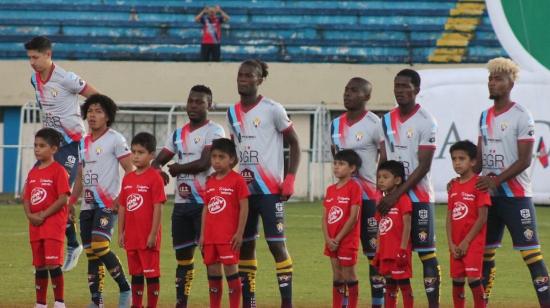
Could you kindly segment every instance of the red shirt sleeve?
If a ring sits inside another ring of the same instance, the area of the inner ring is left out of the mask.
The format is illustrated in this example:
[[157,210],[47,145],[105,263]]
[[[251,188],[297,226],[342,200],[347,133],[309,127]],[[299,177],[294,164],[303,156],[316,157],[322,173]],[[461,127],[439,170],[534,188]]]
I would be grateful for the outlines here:
[[118,197],[118,201],[120,205],[126,209],[126,201],[127,197],[125,193],[126,189],[122,189],[126,186],[128,175],[125,175],[121,183],[121,189]]
[[56,185],[56,189],[57,195],[58,197],[64,194],[70,194],[69,180],[67,171],[61,166],[57,169],[56,181],[57,181]]
[[164,183],[159,173],[155,170],[154,169],[155,175],[152,185],[152,199],[153,205],[157,204],[161,204],[165,202],[166,198],[164,188]]
[[399,201],[401,209],[403,215],[412,212],[412,205],[411,201],[407,195],[405,194],[403,195],[402,195]]
[[487,191],[481,191],[476,189],[477,194],[476,199],[476,205],[477,207],[490,206],[492,205],[489,192]]
[[451,198],[452,193],[453,195],[454,185],[454,180],[452,180],[450,184],[450,187],[448,193],[448,204],[447,208],[448,210],[452,210],[453,206]]
[[241,200],[246,198],[250,195],[248,187],[245,181],[241,175],[238,175],[237,186],[238,186],[237,190],[238,194],[238,199]]
[[29,185],[30,173],[30,171],[26,181],[24,188],[23,200],[28,201],[30,201],[30,190]]
[[362,205],[362,190],[359,184],[357,184],[354,180],[353,183],[351,191],[350,201],[351,201],[350,205]]

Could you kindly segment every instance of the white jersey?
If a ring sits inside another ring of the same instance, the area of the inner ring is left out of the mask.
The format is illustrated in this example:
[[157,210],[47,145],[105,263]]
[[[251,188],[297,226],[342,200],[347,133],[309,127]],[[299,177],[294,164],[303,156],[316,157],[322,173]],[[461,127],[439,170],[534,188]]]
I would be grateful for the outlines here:
[[92,140],[92,136],[88,133],[80,142],[80,161],[82,165],[82,178],[84,194],[81,210],[86,210],[96,208],[113,208],[113,202],[119,194],[120,189],[121,177],[119,173],[119,160],[131,154],[125,139],[119,132],[109,128],[105,133],[96,140]]
[[[211,146],[213,140],[225,137],[225,133],[221,125],[211,121],[209,121],[201,127],[191,130],[189,123],[185,125],[181,128],[177,128],[166,140],[164,149],[173,154],[177,155],[177,163],[184,164],[200,159],[202,153],[205,147]],[[175,199],[175,204],[188,203],[204,204],[202,197],[204,190],[207,176],[213,172],[212,167],[211,169],[195,174],[181,174],[177,176]]]
[[[497,175],[508,168],[518,160],[518,155],[517,142],[535,142],[535,126],[533,118],[530,112],[524,107],[518,104],[513,103],[510,108],[498,114],[495,113],[494,106],[482,112],[480,119],[480,124],[479,137],[481,141],[482,155],[482,175],[488,175],[492,174]],[[532,191],[529,166],[514,178],[508,180],[495,189],[491,191],[491,196],[516,197],[532,197]]]
[[362,188],[362,196],[363,200],[372,200],[376,199],[376,174],[378,159],[379,144],[382,142],[380,120],[374,113],[368,111],[359,119],[353,123],[349,123],[346,112],[333,120],[331,126],[331,135],[332,143],[336,148],[337,152],[344,149],[349,149],[353,150],[360,156],[362,163],[357,180]]
[[[401,117],[398,107],[385,114],[382,119],[382,129],[387,157],[388,160],[394,160],[402,162],[405,168],[405,173],[407,177],[419,166],[418,153],[420,149],[426,149],[435,150],[436,146],[436,142],[435,138],[437,130],[437,124],[434,118],[423,108],[419,105],[415,105],[415,110],[405,118]],[[431,181],[431,171],[429,171],[420,181],[417,185],[410,190],[408,194],[412,202],[435,202],[434,190]]]
[[37,103],[42,111],[42,119],[44,127],[49,127],[55,129],[62,134],[65,143],[78,142],[85,133],[84,123],[81,117],[81,112],[78,100],[79,93],[82,93],[86,87],[86,82],[74,73],[65,71],[62,67],[54,65],[48,80],[42,81],[38,72],[32,75],[30,83],[34,86]]
[[283,132],[291,127],[292,123],[288,117],[286,111],[282,105],[270,99],[259,96],[258,102],[253,106],[246,109],[240,102],[228,108],[227,115],[230,131],[239,153],[239,169],[248,185],[251,195],[264,194],[280,194],[284,171],[283,150]]

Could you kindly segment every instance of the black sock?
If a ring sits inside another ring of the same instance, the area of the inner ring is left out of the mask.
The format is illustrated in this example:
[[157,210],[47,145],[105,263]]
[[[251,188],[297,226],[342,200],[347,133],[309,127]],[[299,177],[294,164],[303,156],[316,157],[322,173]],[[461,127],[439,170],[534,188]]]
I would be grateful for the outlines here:
[[88,284],[91,296],[92,302],[97,305],[103,304],[102,292],[105,273],[105,268],[99,259],[88,259]]
[[256,308],[255,289],[256,278],[257,266],[257,259],[251,260],[239,260],[239,274],[241,278],[242,286],[242,293],[243,303],[242,308]]
[[277,262],[276,265],[277,278],[281,297],[281,307],[283,308],[292,307],[292,279],[293,267],[292,260],[289,256],[287,259],[281,262]]
[[428,299],[429,306],[430,308],[439,307],[440,293],[440,279],[441,281],[440,268],[436,257],[435,252],[419,252],[419,256],[423,264],[423,271],[425,291]]
[[[538,300],[541,307],[550,307],[550,287],[549,280],[548,271],[541,254],[540,255],[540,250],[538,250],[539,260],[534,262],[527,265],[529,269]],[[534,257],[529,258],[533,259]]]
[[[372,306],[377,306],[382,307],[384,304],[384,277],[379,274],[377,269],[369,263],[369,277],[371,288]],[[369,261],[373,258],[369,257]]]
[[[190,293],[191,288],[194,277],[194,265],[193,261],[185,260],[178,260],[178,264],[176,271],[176,292],[177,302],[176,307],[187,307],[188,300]],[[186,265],[181,265],[180,263],[184,262],[185,261]]]
[[483,265],[482,272],[482,282],[485,294],[486,301],[490,296],[494,282],[496,274],[496,265],[495,260],[496,248],[486,249],[484,253]]

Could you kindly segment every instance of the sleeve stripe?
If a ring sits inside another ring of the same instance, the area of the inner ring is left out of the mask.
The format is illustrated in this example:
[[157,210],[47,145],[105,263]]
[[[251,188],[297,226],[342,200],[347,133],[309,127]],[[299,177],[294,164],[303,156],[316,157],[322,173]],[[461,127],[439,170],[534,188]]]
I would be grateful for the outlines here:
[[122,154],[122,155],[116,158],[119,160],[120,160],[127,157],[131,155],[131,152],[127,152],[129,153]]

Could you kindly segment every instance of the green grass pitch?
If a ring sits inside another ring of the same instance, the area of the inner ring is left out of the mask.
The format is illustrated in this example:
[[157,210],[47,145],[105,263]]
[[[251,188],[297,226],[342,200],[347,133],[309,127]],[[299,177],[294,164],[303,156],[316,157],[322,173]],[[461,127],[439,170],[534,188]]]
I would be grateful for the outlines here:
[[[296,307],[331,307],[331,272],[328,258],[322,255],[323,242],[320,224],[322,209],[319,203],[289,203],[287,207],[287,225],[288,247],[294,262],[294,302]],[[0,256],[0,307],[30,307],[34,302],[34,279],[28,235],[27,223],[21,206],[0,206],[0,241],[2,248]],[[491,302],[493,307],[538,307],[536,298],[527,268],[524,264],[519,253],[512,250],[509,236],[506,230],[503,246],[497,252],[497,277]],[[161,256],[161,307],[173,307],[175,302],[174,278],[175,274],[175,258],[171,245],[170,226],[171,204],[164,207],[163,224],[163,238]],[[257,299],[259,307],[276,307],[280,304],[275,275],[274,262],[262,237],[258,242],[258,253],[259,269],[257,283]],[[65,296],[68,307],[84,307],[89,301],[86,273],[86,258],[82,254],[78,266],[72,271],[65,274]],[[452,307],[451,288],[449,274],[447,246],[444,227],[446,207],[441,205],[436,208],[437,217],[438,255],[441,264],[443,277],[441,295],[442,307]],[[208,299],[205,268],[199,253],[196,253],[196,278],[193,285],[190,300],[191,307],[207,307]],[[360,280],[360,306],[365,308],[369,304],[370,292],[368,285],[368,269],[366,257],[361,256],[357,269]],[[426,307],[426,302],[422,282],[422,266],[415,256],[413,286],[417,307]],[[540,241],[547,246],[550,241],[550,223],[547,219],[550,215],[550,208],[537,207]],[[105,296],[107,307],[114,307],[117,299],[118,288],[110,277],[106,277]],[[127,267],[126,259],[124,251],[112,245],[125,267]],[[53,295],[50,287],[48,294],[51,306]],[[468,301],[472,294],[466,289]],[[228,302],[224,293],[224,306]]]

